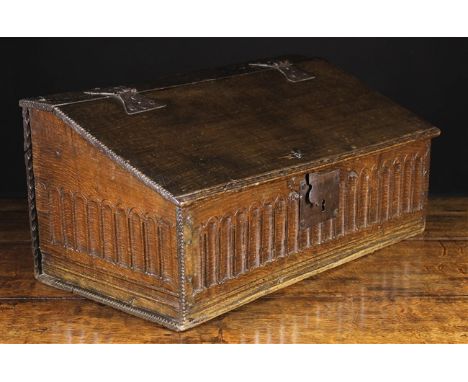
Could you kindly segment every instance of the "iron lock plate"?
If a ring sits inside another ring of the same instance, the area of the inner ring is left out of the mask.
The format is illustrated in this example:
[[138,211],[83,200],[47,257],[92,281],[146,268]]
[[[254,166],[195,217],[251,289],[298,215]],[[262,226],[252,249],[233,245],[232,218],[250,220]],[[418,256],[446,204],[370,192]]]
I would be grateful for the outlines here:
[[300,228],[304,229],[336,217],[338,215],[339,203],[339,196],[340,174],[340,170],[336,170],[328,172],[307,174],[304,180],[300,184]]

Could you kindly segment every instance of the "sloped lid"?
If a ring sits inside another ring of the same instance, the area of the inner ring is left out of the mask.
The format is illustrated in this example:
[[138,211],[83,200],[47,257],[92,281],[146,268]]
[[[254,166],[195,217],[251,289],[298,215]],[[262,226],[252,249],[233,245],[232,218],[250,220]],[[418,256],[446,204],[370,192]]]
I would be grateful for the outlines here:
[[385,97],[365,87],[361,82],[320,58],[295,61],[294,65],[315,78],[292,83],[279,71],[273,68],[242,65],[232,70],[220,70],[211,76],[190,81],[184,78],[163,82],[154,89],[137,88],[141,95],[167,106],[131,115],[126,113],[121,103],[112,98],[80,93],[74,93],[19,101],[21,106],[50,110],[73,126],[93,143],[161,189],[177,201],[189,201],[203,196],[291,173],[311,166],[373,151],[383,147],[439,134],[439,130]]

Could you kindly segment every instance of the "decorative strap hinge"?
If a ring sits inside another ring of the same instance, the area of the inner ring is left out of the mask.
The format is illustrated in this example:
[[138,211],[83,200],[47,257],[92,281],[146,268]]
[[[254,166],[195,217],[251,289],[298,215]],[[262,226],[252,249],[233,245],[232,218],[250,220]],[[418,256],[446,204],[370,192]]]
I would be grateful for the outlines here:
[[310,80],[316,77],[312,74],[307,72],[299,68],[288,60],[281,61],[269,61],[261,63],[250,63],[249,65],[253,67],[261,67],[275,69],[282,73],[288,81],[293,83],[305,81]]
[[166,104],[156,101],[138,93],[136,89],[122,86],[116,86],[118,87],[102,88],[96,88],[83,93],[91,95],[107,96],[116,99],[122,103],[127,114],[130,115],[157,109],[164,108]]

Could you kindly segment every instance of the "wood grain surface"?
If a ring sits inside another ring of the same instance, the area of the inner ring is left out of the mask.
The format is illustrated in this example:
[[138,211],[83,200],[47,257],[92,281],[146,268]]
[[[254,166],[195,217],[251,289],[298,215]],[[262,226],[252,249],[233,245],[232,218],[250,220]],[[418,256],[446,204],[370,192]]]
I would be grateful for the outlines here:
[[176,333],[157,325],[45,285],[34,279],[26,200],[0,200],[0,343],[468,343],[468,197],[454,198],[434,198],[430,200],[426,229],[423,234],[378,251],[371,256],[367,256],[285,288],[183,333]]
[[[37,278],[46,284],[69,291],[179,331],[193,327],[279,289],[422,232],[424,228],[430,160],[430,139],[405,135],[390,143],[384,133],[376,128],[375,134],[380,135],[382,147],[366,146],[366,151],[348,158],[324,157],[321,165],[276,177],[271,173],[265,174],[265,182],[238,186],[236,190],[222,192],[183,204],[130,170],[119,165],[115,157],[96,148],[96,142],[69,121],[58,118],[56,113],[33,109],[24,111],[25,144],[30,194],[33,237]],[[430,135],[436,134],[431,128],[424,130]],[[230,147],[230,138],[224,142]]]

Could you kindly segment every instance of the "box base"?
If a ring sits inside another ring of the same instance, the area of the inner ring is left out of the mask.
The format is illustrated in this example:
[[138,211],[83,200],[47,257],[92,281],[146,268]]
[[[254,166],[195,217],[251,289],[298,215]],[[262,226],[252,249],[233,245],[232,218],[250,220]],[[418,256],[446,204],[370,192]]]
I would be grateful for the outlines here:
[[225,301],[222,307],[216,306],[205,309],[196,317],[188,317],[184,322],[133,306],[103,295],[95,291],[83,288],[61,279],[43,273],[37,276],[38,280],[52,287],[68,291],[127,313],[161,325],[176,331],[184,331],[266,295],[312,276],[371,253],[377,250],[418,234],[424,231],[424,221],[418,225],[402,226],[380,241],[369,244],[364,241],[358,245],[354,244],[341,249],[339,255],[331,256],[327,260],[318,265],[314,263],[308,265],[298,271],[294,271],[279,280],[271,280],[263,284],[257,289],[242,292],[235,298]]
[[103,295],[92,290],[86,289],[68,282],[62,280],[62,279],[42,273],[35,278],[41,282],[47,285],[63,290],[68,291],[99,303],[103,304],[140,318],[162,325],[172,330],[179,331],[183,330],[179,322],[171,318],[133,306]]

